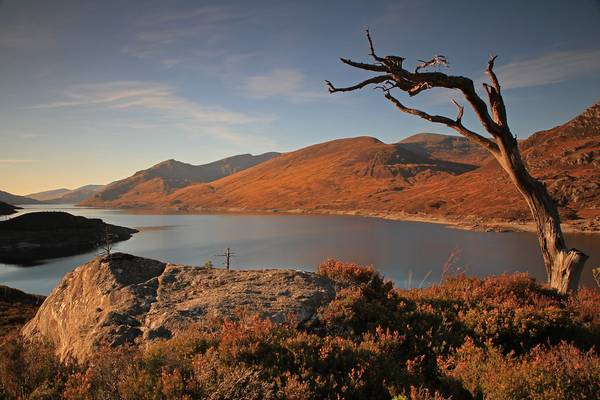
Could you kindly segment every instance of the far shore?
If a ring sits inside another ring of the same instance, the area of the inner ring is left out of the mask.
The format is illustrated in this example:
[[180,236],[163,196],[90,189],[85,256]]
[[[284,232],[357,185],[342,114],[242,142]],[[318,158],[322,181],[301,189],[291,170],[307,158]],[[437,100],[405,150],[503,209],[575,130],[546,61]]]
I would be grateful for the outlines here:
[[[134,214],[193,214],[197,215],[208,214],[271,215],[277,214],[284,215],[329,215],[352,216],[383,219],[387,220],[429,223],[444,225],[453,228],[471,231],[488,232],[536,232],[536,227],[533,221],[513,221],[498,219],[488,219],[470,215],[457,217],[447,217],[424,214],[413,214],[399,211],[349,210],[315,209],[293,209],[289,210],[269,209],[215,208],[186,209],[174,208],[117,207],[81,206],[86,208],[113,209]],[[563,221],[561,225],[564,232],[569,233],[600,234],[600,222],[596,222],[586,219],[572,220]]]

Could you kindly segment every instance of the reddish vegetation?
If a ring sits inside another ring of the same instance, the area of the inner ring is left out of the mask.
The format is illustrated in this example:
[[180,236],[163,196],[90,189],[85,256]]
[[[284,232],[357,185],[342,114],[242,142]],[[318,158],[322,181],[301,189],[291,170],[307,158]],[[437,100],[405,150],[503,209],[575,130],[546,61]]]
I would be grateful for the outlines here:
[[[487,158],[484,151],[463,138],[420,133],[397,144],[385,144],[371,137],[344,139],[319,144],[279,156],[248,169],[208,183],[193,184],[180,188],[164,188],[159,181],[148,181],[135,188],[135,194],[116,197],[110,201],[88,200],[85,204],[102,206],[164,208],[189,211],[218,210],[336,212],[359,212],[376,215],[402,213],[436,217],[528,220],[530,216],[524,201],[493,159]],[[533,175],[542,179],[547,185],[567,219],[600,217],[600,102],[570,122],[550,130],[537,133],[522,142],[523,156]]]
[[145,348],[123,347],[99,349],[92,361],[81,365],[61,365],[49,349],[41,345],[32,346],[17,337],[0,342],[0,398],[131,399],[392,399],[434,400],[451,399],[595,399],[600,388],[600,360],[596,346],[600,338],[600,294],[585,289],[576,294],[564,295],[540,286],[524,274],[479,279],[455,276],[427,289],[398,290],[372,268],[330,260],[319,267],[319,273],[332,280],[338,288],[335,299],[322,307],[312,319],[304,324],[289,323],[279,324],[241,313],[238,320],[207,321],[167,340],[154,342]]
[[6,336],[20,328],[22,325],[33,317],[44,300],[44,296],[33,295],[25,293],[19,290],[2,285],[0,285],[0,341]]

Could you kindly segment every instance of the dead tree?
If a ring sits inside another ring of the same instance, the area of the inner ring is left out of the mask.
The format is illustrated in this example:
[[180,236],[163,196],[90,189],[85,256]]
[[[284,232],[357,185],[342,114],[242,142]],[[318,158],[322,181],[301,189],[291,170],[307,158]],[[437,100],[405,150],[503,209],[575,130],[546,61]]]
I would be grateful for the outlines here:
[[[560,225],[560,218],[556,205],[543,184],[531,176],[522,160],[516,138],[510,131],[507,120],[507,115],[500,84],[493,69],[496,56],[489,57],[486,71],[491,83],[483,83],[489,105],[476,92],[473,80],[462,76],[455,76],[435,71],[426,71],[431,66],[449,66],[446,57],[438,55],[427,61],[422,61],[412,73],[403,66],[404,58],[395,56],[380,57],[376,53],[368,30],[365,31],[372,63],[356,62],[348,59],[340,58],[343,63],[355,68],[376,73],[377,75],[354,85],[346,87],[337,87],[325,80],[330,93],[354,91],[372,85],[382,90],[383,96],[402,112],[414,115],[434,123],[446,125],[471,141],[485,148],[498,162],[508,175],[527,203],[537,227],[537,233],[547,273],[549,285],[562,293],[577,290],[581,273],[588,256],[577,249],[568,249]],[[466,127],[462,121],[464,109],[456,100],[451,99],[457,109],[457,118],[429,114],[418,109],[407,107],[391,94],[394,89],[407,93],[411,97],[433,88],[442,88],[459,90],[478,118],[482,126],[489,136],[482,135]]]
[[105,223],[104,229],[101,235],[100,239],[98,243],[98,248],[99,246],[101,256],[110,258],[113,245],[113,236],[108,225]]
[[230,265],[231,257],[235,255],[235,253],[231,252],[230,248],[229,247],[226,249],[226,253],[217,255],[215,256],[224,257],[224,264],[228,272],[230,269]]

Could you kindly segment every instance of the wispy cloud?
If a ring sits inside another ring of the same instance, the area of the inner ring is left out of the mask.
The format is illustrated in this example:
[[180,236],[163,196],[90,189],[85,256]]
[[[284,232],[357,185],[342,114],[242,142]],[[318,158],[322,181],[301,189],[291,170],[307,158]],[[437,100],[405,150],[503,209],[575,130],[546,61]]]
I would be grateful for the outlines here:
[[[142,16],[134,26],[134,40],[123,47],[123,52],[138,58],[156,60],[164,66],[168,68],[185,63],[189,64],[197,62],[208,49],[212,50],[212,56],[206,59],[218,63],[223,43],[230,34],[232,25],[244,18],[244,14],[239,9],[228,6],[204,6],[180,12],[168,12],[154,13]],[[193,42],[193,46],[182,46],[187,42]]]
[[[539,86],[561,82],[583,75],[600,72],[600,50],[579,50],[577,51],[564,51],[547,53],[537,57],[520,60],[505,65],[498,65],[496,72],[504,89],[510,89]],[[500,60],[496,63],[500,64]]]
[[94,107],[100,110],[105,109],[126,112],[143,112],[144,116],[151,115],[157,118],[163,124],[198,132],[205,132],[235,143],[242,143],[242,135],[236,135],[233,128],[248,127],[252,125],[259,125],[271,122],[271,117],[249,115],[215,106],[206,106],[182,97],[176,94],[173,88],[159,83],[135,81],[111,81],[99,83],[75,85],[65,90],[63,98],[56,101],[29,107],[33,109],[48,109]]
[[293,69],[275,69],[264,75],[258,75],[247,78],[242,87],[244,94],[249,97],[257,99],[280,98],[293,102],[301,102],[322,101],[330,98],[327,93],[324,86],[320,90],[311,87],[311,83],[307,80],[304,74],[297,70]]
[[23,164],[27,164],[37,162],[37,160],[23,159],[0,159],[0,165],[10,165]]

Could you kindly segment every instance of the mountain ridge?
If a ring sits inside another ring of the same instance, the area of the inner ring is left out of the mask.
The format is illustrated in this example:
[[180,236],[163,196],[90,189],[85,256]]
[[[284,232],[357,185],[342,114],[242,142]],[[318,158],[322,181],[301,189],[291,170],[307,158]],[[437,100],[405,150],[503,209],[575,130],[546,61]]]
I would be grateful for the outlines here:
[[26,195],[26,197],[41,201],[47,204],[73,204],[78,203],[89,197],[103,188],[105,185],[88,184],[74,189],[63,188],[33,193]]
[[279,155],[275,152],[268,152],[259,155],[243,154],[229,157],[209,163],[200,165],[194,165],[171,159],[160,162],[147,169],[138,171],[131,176],[127,178],[110,183],[101,190],[86,199],[82,200],[81,205],[101,206],[120,206],[120,200],[124,198],[128,202],[132,202],[139,206],[156,199],[179,188],[195,183],[212,181],[255,165]]
[[0,190],[0,201],[10,204],[14,205],[27,204],[42,204],[42,202],[25,196],[15,195],[5,191]]

